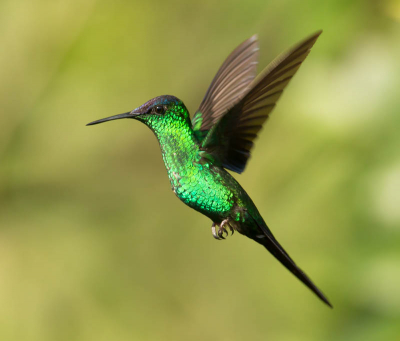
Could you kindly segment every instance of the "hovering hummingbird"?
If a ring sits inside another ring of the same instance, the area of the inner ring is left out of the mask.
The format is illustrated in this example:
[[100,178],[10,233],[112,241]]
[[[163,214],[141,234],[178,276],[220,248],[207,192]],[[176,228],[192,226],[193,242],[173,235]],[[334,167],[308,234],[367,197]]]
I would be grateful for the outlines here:
[[190,120],[189,112],[181,100],[173,96],[167,95],[154,98],[132,111],[91,122],[90,125],[118,119],[128,118],[140,121],[149,127],[158,139],[172,188],[177,197],[187,205],[210,218],[213,222],[211,228],[214,238],[220,240],[228,236],[228,230],[237,231],[262,245],[291,272],[320,298],[323,302],[332,307],[329,301],[290,257],[276,239],[268,227],[248,194],[227,170],[239,173],[243,172],[248,161],[254,140],[275,106],[283,91],[309,53],[322,31],[318,31],[289,50],[281,54],[270,63],[259,76],[255,77],[259,49],[256,35],[243,42],[228,57],[218,71],[206,93],[204,98],[194,116]]

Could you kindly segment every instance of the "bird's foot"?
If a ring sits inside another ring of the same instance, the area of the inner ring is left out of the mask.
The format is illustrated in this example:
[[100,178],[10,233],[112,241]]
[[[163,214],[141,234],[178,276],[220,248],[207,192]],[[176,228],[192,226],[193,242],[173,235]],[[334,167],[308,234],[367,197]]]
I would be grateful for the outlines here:
[[[228,232],[226,228],[224,226],[227,224],[231,233],[232,236],[234,232],[234,230],[230,224],[229,223],[229,218],[228,218],[224,220],[223,220],[219,226],[214,223],[212,225],[212,233],[214,238],[218,240],[224,239],[228,236]],[[216,230],[216,226],[218,226],[218,231]],[[225,232],[225,236],[224,238],[224,234]]]

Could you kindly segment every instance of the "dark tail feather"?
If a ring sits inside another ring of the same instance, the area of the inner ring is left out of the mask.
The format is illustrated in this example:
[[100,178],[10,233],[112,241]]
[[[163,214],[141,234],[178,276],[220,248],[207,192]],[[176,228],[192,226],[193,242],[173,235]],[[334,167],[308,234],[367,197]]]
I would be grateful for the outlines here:
[[266,247],[270,253],[301,281],[321,299],[325,303],[330,307],[334,308],[325,296],[314,284],[307,276],[294,262],[279,243],[275,238],[271,232],[265,224],[265,226],[260,224],[252,217],[254,221],[261,231],[265,236],[260,238],[259,236],[255,236],[254,240]]

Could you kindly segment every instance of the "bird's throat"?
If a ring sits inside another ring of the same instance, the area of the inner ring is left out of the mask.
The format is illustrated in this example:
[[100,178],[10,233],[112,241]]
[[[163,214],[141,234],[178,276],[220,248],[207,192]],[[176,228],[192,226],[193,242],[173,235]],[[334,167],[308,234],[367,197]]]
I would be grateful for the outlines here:
[[189,120],[180,116],[170,118],[163,120],[151,120],[144,122],[154,133],[157,138],[160,145],[163,159],[170,177],[174,174],[183,173],[185,169],[190,168],[199,156],[199,146]]

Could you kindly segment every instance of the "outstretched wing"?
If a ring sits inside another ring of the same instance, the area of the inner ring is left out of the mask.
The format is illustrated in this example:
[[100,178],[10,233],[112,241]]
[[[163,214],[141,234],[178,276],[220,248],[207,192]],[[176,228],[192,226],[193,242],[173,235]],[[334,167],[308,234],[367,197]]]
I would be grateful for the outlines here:
[[253,35],[236,48],[228,57],[218,71],[209,87],[203,100],[192,119],[192,125],[197,136],[205,136],[207,132],[219,119],[226,111],[242,98],[248,89],[248,87],[254,79],[256,75],[256,71],[258,55],[259,50],[257,36]]
[[205,151],[220,162],[224,167],[235,172],[242,173],[250,156],[250,151],[253,145],[253,141],[269,116],[284,89],[309,53],[311,48],[314,44],[322,31],[318,31],[286,52],[283,53],[273,60],[258,77],[254,80],[245,96],[225,113],[220,113],[220,120],[212,127],[203,141],[201,149]]

